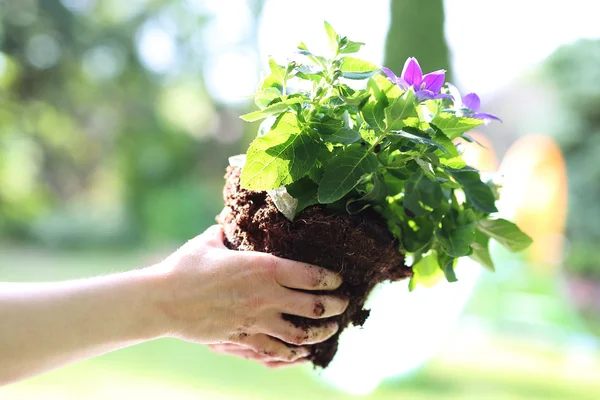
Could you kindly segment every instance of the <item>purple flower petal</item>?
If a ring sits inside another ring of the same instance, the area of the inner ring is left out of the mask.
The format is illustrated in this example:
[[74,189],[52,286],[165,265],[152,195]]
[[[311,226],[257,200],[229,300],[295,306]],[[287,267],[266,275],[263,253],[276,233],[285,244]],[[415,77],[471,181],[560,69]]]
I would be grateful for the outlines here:
[[465,107],[474,112],[478,112],[480,109],[480,99],[478,95],[474,93],[469,93],[462,98],[462,102]]
[[403,79],[401,78],[397,78],[396,84],[402,89],[404,90],[408,90],[411,86],[410,84]]
[[436,94],[434,97],[434,99],[437,99],[446,98],[454,100],[454,97],[452,95],[448,94]]
[[492,114],[486,113],[482,113],[476,112],[478,113],[473,113],[469,115],[468,116],[472,118],[484,120],[495,120],[501,122],[502,122],[502,120],[496,116]]
[[441,90],[445,82],[445,70],[438,70],[425,75],[422,80],[425,84],[425,89],[431,90],[432,92],[437,93]]
[[401,78],[405,80],[408,84],[415,87],[419,86],[422,81],[423,76],[421,68],[418,62],[414,57],[409,57],[405,63],[402,73]]
[[416,92],[415,91],[415,96],[418,101],[430,100],[434,99],[435,95],[432,91],[428,90],[420,90]]
[[385,73],[390,80],[394,83],[397,83],[398,78],[393,71],[386,67],[383,67],[382,69],[381,67],[381,71]]

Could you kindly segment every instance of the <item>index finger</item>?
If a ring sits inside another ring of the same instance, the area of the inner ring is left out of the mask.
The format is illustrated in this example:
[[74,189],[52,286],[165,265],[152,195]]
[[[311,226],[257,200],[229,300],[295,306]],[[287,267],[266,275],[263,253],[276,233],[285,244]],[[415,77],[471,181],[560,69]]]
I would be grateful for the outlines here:
[[336,290],[342,283],[342,279],[338,273],[319,267],[309,264],[275,257],[275,280],[282,286],[293,289],[312,290]]

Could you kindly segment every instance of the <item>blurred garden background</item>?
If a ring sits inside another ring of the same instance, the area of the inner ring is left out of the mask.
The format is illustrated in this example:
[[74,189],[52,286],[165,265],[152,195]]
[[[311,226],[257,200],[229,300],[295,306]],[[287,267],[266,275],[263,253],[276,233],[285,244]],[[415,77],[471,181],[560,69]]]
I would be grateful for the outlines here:
[[[332,372],[318,373],[307,367],[273,372],[246,361],[215,355],[200,346],[168,340],[146,343],[0,389],[0,399],[127,399],[131,398],[218,399],[341,399],[357,393],[373,399],[490,399],[600,399],[600,26],[596,21],[600,8],[595,0],[570,0],[568,8],[557,2],[538,1],[414,0],[331,1],[221,0],[0,0],[0,281],[49,281],[105,274],[149,265],[211,225],[222,206],[221,188],[228,157],[245,151],[258,126],[244,123],[237,117],[253,107],[247,96],[253,93],[268,55],[286,56],[303,40],[313,49],[324,48],[323,19],[343,34],[368,44],[360,56],[400,72],[407,56],[417,56],[425,72],[446,67],[451,82],[482,95],[484,109],[502,117],[503,123],[480,128],[489,166],[501,162],[507,196],[502,212],[518,219],[538,243],[529,253],[515,257],[495,248],[498,272],[467,272],[478,267],[465,263],[461,298],[446,310],[457,290],[445,286],[409,294],[401,283],[397,314],[393,314],[411,333],[393,337],[351,368],[358,372],[353,385]],[[360,385],[362,371],[378,370],[364,385]],[[404,358],[411,346],[428,349]],[[439,326],[426,323],[436,318],[445,323]],[[373,364],[393,365],[380,371]],[[566,164],[567,180],[562,175],[563,158]],[[348,354],[359,350],[341,347]],[[413,312],[403,314],[408,303]]]

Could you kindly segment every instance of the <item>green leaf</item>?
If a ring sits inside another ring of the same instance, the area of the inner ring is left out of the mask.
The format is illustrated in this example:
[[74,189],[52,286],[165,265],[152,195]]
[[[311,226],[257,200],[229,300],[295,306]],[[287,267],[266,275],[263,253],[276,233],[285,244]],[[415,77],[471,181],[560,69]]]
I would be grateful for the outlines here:
[[376,65],[367,61],[352,57],[342,57],[340,69],[344,78],[356,80],[364,79],[368,79],[375,73],[378,68]]
[[432,122],[435,126],[442,130],[451,140],[461,136],[462,134],[483,124],[482,120],[465,117],[458,117],[450,113],[445,113],[441,112],[435,117]]
[[388,107],[385,109],[386,125],[388,130],[399,130],[408,125],[403,121],[409,118],[418,117],[417,110],[414,103],[414,92],[411,90],[407,90],[404,94]]
[[373,181],[367,193],[363,196],[358,199],[351,199],[347,201],[346,205],[346,209],[349,214],[356,214],[373,204],[382,202],[385,198],[386,194],[386,187],[383,181],[378,174],[373,174]]
[[433,140],[442,146],[443,146],[446,151],[442,157],[449,158],[460,157],[460,156],[456,147],[449,137],[440,129],[432,123],[429,123],[430,126],[434,132],[433,136]]
[[286,78],[286,68],[278,65],[273,58],[269,58],[269,66],[271,73],[263,79],[259,89],[264,90],[268,88],[277,88],[280,93],[283,87],[283,83]]
[[292,97],[277,103],[271,105],[267,107],[262,110],[255,111],[241,116],[241,119],[247,122],[252,122],[260,120],[281,112],[286,110],[290,105],[304,102],[306,99],[301,96],[297,97]]
[[445,218],[442,222],[442,227],[437,229],[435,233],[436,239],[441,248],[451,257],[460,257],[468,255],[471,251],[471,244],[474,240],[475,236],[475,224],[469,224],[464,226],[454,227],[448,227]]
[[279,115],[276,119],[271,128],[274,131],[280,133],[300,133],[301,129],[298,123],[297,116],[295,113],[290,112],[286,112]]
[[365,43],[360,42],[356,42],[348,40],[346,41],[348,42],[344,44],[341,48],[339,52],[341,54],[350,54],[358,52],[360,49]]
[[495,267],[490,255],[489,250],[489,236],[488,236],[479,230],[476,230],[475,235],[475,241],[471,243],[471,247],[473,251],[470,257],[472,259],[488,269],[495,272]]
[[276,99],[281,96],[280,90],[274,87],[268,87],[258,92],[254,96],[254,101],[257,106],[261,109],[263,109]]
[[443,197],[439,182],[430,179],[420,170],[413,174],[406,183],[404,202],[404,206],[410,210],[414,214],[418,216],[428,213],[429,211],[423,208],[423,206],[434,208],[439,205]]
[[320,135],[330,135],[334,134],[340,130],[343,125],[343,121],[326,115],[319,119],[313,119],[309,122],[309,126],[317,131]]
[[356,186],[363,175],[374,172],[378,166],[378,162],[376,156],[365,147],[359,144],[352,144],[330,161],[319,184],[318,196],[319,202],[325,204],[332,203],[342,198]]
[[458,170],[450,168],[444,168],[451,176],[455,178],[458,183],[462,185],[466,195],[475,208],[487,214],[490,214],[498,211],[495,205],[495,197],[489,186],[482,182],[480,178],[479,173],[471,169],[462,169]]
[[332,26],[326,21],[324,21],[324,24],[325,28],[329,41],[329,45],[332,51],[336,53],[338,52],[339,40],[339,36]]
[[405,233],[403,237],[403,245],[406,251],[413,253],[426,251],[426,249],[430,247],[434,234],[435,227],[428,216],[416,216],[410,221],[403,221],[403,232]]
[[533,243],[532,239],[524,233],[513,223],[504,219],[485,219],[478,221],[477,226],[479,230],[495,240],[510,251],[517,252],[524,250]]
[[442,251],[438,253],[438,264],[442,270],[447,281],[452,283],[453,282],[457,282],[458,280],[455,274],[454,268],[456,264],[456,258],[451,257],[447,254]]
[[352,129],[343,127],[335,133],[325,137],[323,139],[329,142],[345,144],[346,145],[354,143],[361,139],[360,133]]
[[301,179],[286,186],[287,192],[293,197],[298,200],[298,204],[296,210],[296,215],[298,215],[301,211],[310,206],[318,203],[317,197],[318,185],[314,181],[307,177]]
[[309,134],[302,132],[297,134],[281,133],[271,131],[266,135],[255,139],[248,150],[246,163],[241,173],[241,187],[252,190],[271,190],[291,183],[303,177],[313,166],[316,161],[319,144],[313,141]]
[[414,275],[411,279],[411,284],[414,288],[418,284],[430,288],[436,285],[444,276],[444,274],[439,265],[436,252],[432,251],[430,254],[424,257],[412,267]]
[[386,129],[385,125],[384,116],[385,116],[384,111],[387,104],[387,100],[384,95],[383,98],[375,101],[370,101],[364,105],[361,111],[364,119],[369,125],[371,129],[378,133],[382,132]]
[[450,153],[444,146],[437,142],[429,138],[425,137],[415,134],[407,132],[407,130],[414,130],[418,131],[419,130],[414,128],[408,127],[404,127],[405,130],[393,131],[395,135],[402,137],[416,143],[424,145],[434,146],[440,149],[445,153],[450,154]]
[[380,74],[374,75],[371,80],[373,84],[377,86],[380,92],[382,92],[387,98],[390,104],[400,97],[401,97],[404,92],[399,86],[391,82],[387,77]]

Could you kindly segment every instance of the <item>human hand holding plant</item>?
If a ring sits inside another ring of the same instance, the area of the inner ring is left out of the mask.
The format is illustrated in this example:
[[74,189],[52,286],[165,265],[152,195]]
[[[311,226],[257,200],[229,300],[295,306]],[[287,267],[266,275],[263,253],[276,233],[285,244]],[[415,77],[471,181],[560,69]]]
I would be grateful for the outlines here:
[[[220,226],[213,226],[202,235],[189,242],[160,264],[159,268],[165,271],[165,279],[171,282],[165,286],[170,289],[165,295],[165,300],[159,302],[159,307],[167,318],[170,336],[202,344],[218,344],[214,348],[218,350],[227,350],[247,356],[253,355],[247,351],[238,351],[231,343],[258,354],[252,358],[269,363],[279,361],[292,362],[309,355],[307,347],[295,347],[324,341],[339,329],[334,321],[307,329],[299,328],[281,318],[283,313],[314,319],[327,318],[342,313],[348,305],[347,299],[326,295],[313,295],[303,291],[329,291],[337,289],[342,282],[340,276],[335,273],[304,263],[282,259],[269,254],[254,252],[238,252],[226,248],[223,243],[223,234]],[[284,342],[295,346],[286,346]]]
[[[343,313],[349,301],[345,298],[324,294],[339,287],[341,280],[338,274],[308,264],[285,260],[265,253],[239,252],[226,249],[220,227],[214,226],[182,247],[163,261],[151,267],[113,275],[73,281],[42,283],[0,283],[0,386],[48,371],[52,369],[139,343],[163,337],[173,337],[196,343],[213,345],[213,349],[256,360],[270,367],[293,365],[303,361],[310,351],[306,346],[325,340],[338,331],[336,322],[326,321],[306,329],[299,328],[281,318],[283,313],[318,320]],[[310,294],[310,290],[318,290],[320,294]]]
[[[410,278],[409,289],[414,290],[418,285],[432,287],[441,280],[457,281],[454,269],[460,257],[470,257],[491,270],[495,269],[489,250],[489,241],[493,239],[511,251],[524,250],[532,240],[509,221],[495,216],[498,187],[492,182],[484,182],[477,170],[465,163],[455,139],[471,140],[465,133],[498,117],[481,111],[480,98],[473,92],[462,97],[451,84],[445,82],[444,69],[424,74],[415,58],[409,58],[399,76],[389,69],[355,57],[362,45],[339,34],[325,22],[330,48],[329,57],[312,53],[304,43],[300,44],[295,55],[284,63],[269,59],[269,73],[262,80],[254,97],[258,110],[242,116],[248,122],[263,121],[245,156],[232,158],[225,190],[226,213],[218,218],[225,228],[227,245],[238,250],[262,251],[323,266],[342,275],[345,283],[339,291],[351,297],[348,310],[336,320],[343,329],[351,323],[361,326],[369,312],[363,308],[367,295],[378,282]],[[337,332],[329,341],[313,347],[311,359],[318,366],[328,366],[337,348]],[[306,321],[294,320],[297,326],[307,326]]]

